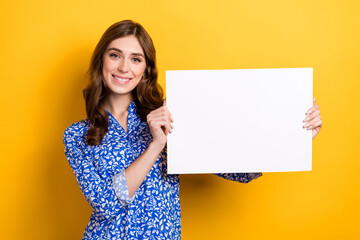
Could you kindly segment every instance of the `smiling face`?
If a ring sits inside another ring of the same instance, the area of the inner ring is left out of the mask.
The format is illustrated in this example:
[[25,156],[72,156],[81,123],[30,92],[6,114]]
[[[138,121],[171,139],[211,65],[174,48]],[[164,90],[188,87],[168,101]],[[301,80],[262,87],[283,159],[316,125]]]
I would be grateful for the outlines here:
[[135,36],[130,35],[113,40],[109,45],[106,50],[103,56],[103,71],[102,71],[105,83],[109,90],[111,95],[121,95],[125,97],[131,97],[131,92],[137,85],[140,81],[144,73],[146,66],[146,62],[144,53],[142,48],[138,40]]

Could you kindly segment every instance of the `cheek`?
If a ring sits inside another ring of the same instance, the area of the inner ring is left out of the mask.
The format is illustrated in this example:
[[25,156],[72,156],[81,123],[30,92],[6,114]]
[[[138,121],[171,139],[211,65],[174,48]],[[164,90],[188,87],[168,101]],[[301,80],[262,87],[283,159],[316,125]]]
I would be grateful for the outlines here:
[[107,73],[115,67],[113,66],[114,64],[113,62],[108,60],[108,59],[105,58],[103,61],[103,74],[106,74]]
[[146,67],[142,66],[140,67],[136,70],[136,75],[140,77],[143,75],[146,69]]

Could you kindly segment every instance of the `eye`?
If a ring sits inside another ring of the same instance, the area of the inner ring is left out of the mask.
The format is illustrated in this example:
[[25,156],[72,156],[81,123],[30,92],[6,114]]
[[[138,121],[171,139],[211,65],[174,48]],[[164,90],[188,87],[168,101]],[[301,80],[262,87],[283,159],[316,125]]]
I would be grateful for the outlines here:
[[141,59],[139,58],[133,58],[133,61],[137,62],[141,62]]
[[110,57],[117,58],[119,57],[119,55],[115,53],[111,53],[110,56]]

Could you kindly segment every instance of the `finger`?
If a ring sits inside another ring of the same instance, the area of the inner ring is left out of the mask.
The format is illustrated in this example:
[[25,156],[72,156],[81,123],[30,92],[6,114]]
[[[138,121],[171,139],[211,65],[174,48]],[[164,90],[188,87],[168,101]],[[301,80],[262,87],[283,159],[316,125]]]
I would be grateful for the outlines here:
[[322,127],[322,120],[319,120],[313,124],[313,128]]
[[152,119],[148,121],[148,125],[153,128],[162,128],[160,127],[166,125],[166,121],[158,120],[158,119],[156,120]]
[[314,124],[318,122],[321,118],[319,115],[315,117],[315,118],[304,125],[303,128],[307,128],[310,129],[314,128]]
[[313,139],[317,136],[320,131],[320,129],[318,126],[316,129],[315,127],[312,131],[312,139]]
[[309,121],[310,121],[315,118],[315,117],[320,116],[320,110],[318,109],[316,110],[307,117],[309,117]]
[[164,99],[163,104],[163,106],[156,109],[152,111],[147,115],[147,119],[152,116],[156,116],[160,114],[165,111],[168,112],[170,121],[173,122],[174,122],[174,119],[172,115],[169,111],[166,105],[166,99]]
[[166,110],[165,115],[168,117],[166,119],[170,121],[170,122],[174,122],[174,117],[173,119],[172,115],[168,109],[166,107],[165,112]]
[[307,129],[311,130],[309,129],[318,130],[319,131],[322,126],[322,120],[320,120],[316,121],[312,126],[309,126],[311,127]]
[[306,111],[305,115],[308,115],[312,113],[316,110],[320,108],[319,107],[316,103],[313,107],[309,108],[307,112]]
[[161,127],[166,125],[166,121],[156,120],[150,120],[148,123],[150,128],[152,128],[154,130],[158,129],[157,130],[161,129]]
[[161,106],[163,107],[160,107],[156,109],[151,111],[148,115],[149,116],[150,114],[150,116],[154,115],[158,115],[157,114],[167,110],[166,106]]
[[166,136],[167,134],[172,132],[171,126],[170,126],[169,122],[165,121],[161,121],[161,120],[159,121],[153,121],[155,122],[154,124],[158,126],[160,126],[160,127],[163,131]]
[[174,118],[173,118],[171,113],[169,112],[166,104],[167,104],[166,101],[166,97],[164,100],[164,104],[163,105],[169,113],[170,119],[173,123],[174,122]]
[[169,115],[171,121],[174,122],[174,119],[172,115],[168,109],[166,103],[167,105],[166,100],[166,99],[165,97],[164,106],[165,106],[167,111],[168,111]]
[[167,111],[162,111],[162,112],[150,114],[147,117],[147,121],[149,125],[151,121],[154,125],[155,124],[160,122],[162,126],[165,126],[167,130],[168,131],[170,132],[173,127],[173,125],[170,121],[170,119],[169,115]]
[[306,118],[302,121],[304,122],[308,122],[315,118],[315,117],[320,115],[320,111],[318,108],[316,111],[305,117]]
[[162,106],[160,111],[155,111],[157,112],[153,111],[150,116],[150,117],[157,118],[161,117],[166,120],[170,122],[174,122],[174,120],[171,114],[167,108],[164,108]]
[[313,99],[313,105],[315,105],[315,96]]
[[172,127],[169,122],[167,122],[166,127],[166,129],[168,133],[172,133]]
[[[166,107],[167,111],[168,109],[167,108],[166,97],[164,100],[163,106]],[[171,121],[172,121],[173,123],[174,119],[169,111]]]
[[170,122],[169,118],[163,119],[162,117],[161,121],[165,124],[161,125],[166,128],[167,132],[170,132],[171,134],[173,127],[174,129],[174,125]]
[[316,110],[317,109],[319,109],[319,107],[316,103],[315,105],[308,109],[308,112],[307,110],[306,115],[310,114]]
[[168,109],[168,111],[171,122],[174,122],[174,119],[172,115]]
[[168,132],[165,127],[161,126],[161,128],[163,132],[167,137],[168,133]]
[[170,122],[171,120],[171,118],[169,112],[165,110],[161,111],[152,113],[149,117],[152,119],[160,119],[165,120]]

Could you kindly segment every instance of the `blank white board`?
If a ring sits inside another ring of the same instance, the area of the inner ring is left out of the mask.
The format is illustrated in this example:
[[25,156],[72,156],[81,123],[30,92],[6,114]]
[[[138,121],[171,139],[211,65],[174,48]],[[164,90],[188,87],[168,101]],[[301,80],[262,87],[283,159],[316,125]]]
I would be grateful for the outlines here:
[[174,131],[167,136],[168,174],[207,173],[267,172],[308,171],[312,170],[312,137],[311,130],[303,129],[305,113],[312,105],[313,87],[313,68],[285,68],[283,69],[248,69],[226,70],[176,70],[166,71],[166,84],[167,106],[174,119]]

